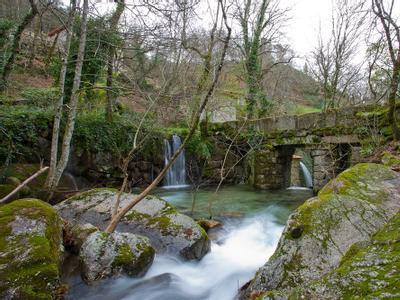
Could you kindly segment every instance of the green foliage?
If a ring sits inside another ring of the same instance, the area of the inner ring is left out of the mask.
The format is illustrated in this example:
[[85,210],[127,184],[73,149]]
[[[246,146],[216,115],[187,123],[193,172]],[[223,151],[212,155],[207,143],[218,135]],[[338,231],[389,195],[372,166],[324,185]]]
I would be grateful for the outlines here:
[[375,148],[372,144],[366,143],[364,144],[363,144],[361,149],[360,152],[361,156],[365,157],[369,157],[370,156],[374,153],[375,149]]
[[7,55],[7,47],[9,43],[10,39],[10,35],[11,31],[15,25],[13,21],[4,18],[0,18],[0,69],[2,68],[4,60]]
[[[116,155],[125,155],[132,147],[137,127],[142,117],[142,114],[125,114],[116,117],[113,123],[106,122],[102,113],[84,113],[78,116],[73,139],[73,144],[77,151],[87,151],[95,153],[99,152],[110,153]],[[138,141],[142,140],[147,133],[152,130],[149,122],[144,124],[139,136]]]
[[41,107],[45,108],[52,107],[56,102],[59,97],[59,90],[56,88],[29,88],[25,89],[21,92],[21,96],[26,99],[30,101],[28,102],[36,107]]
[[201,132],[196,132],[189,141],[187,145],[186,144],[186,149],[188,152],[193,154],[200,158],[204,159],[208,159],[211,157],[212,145],[208,139],[202,137],[200,133]]
[[[25,106],[0,106],[0,138],[3,142],[0,145],[0,164],[8,163],[18,161],[37,161],[47,155],[40,147],[42,139],[51,140],[51,132],[54,115],[53,111]],[[125,113],[121,115],[116,115],[113,123],[106,123],[103,112],[91,112],[78,114],[72,142],[75,151],[80,152],[85,151],[95,153],[102,152],[111,154],[115,157],[124,157],[132,147],[134,137],[143,114],[137,113]],[[143,141],[140,151],[146,158],[150,158],[160,152],[160,146],[165,135],[153,126],[154,121],[146,120],[143,125],[138,136],[138,142]],[[63,123],[60,128],[63,130]]]
[[49,125],[52,121],[53,115],[50,111],[46,111],[36,108],[24,106],[0,106],[0,139],[3,143],[0,143],[0,162],[2,163],[14,161],[18,158],[27,157],[34,161],[35,157],[38,160],[42,154],[39,150],[40,138],[48,135]]
[[[83,96],[84,94],[85,101],[94,102],[98,101],[97,93],[92,90],[92,87],[100,80],[103,73],[104,67],[106,64],[109,45],[115,45],[117,46],[121,44],[121,39],[119,35],[115,33],[111,33],[107,26],[107,21],[105,17],[89,18],[88,25],[87,41],[85,49],[84,62],[82,68],[81,83],[81,87],[84,91]],[[75,70],[76,60],[79,46],[80,28],[81,19],[79,19],[75,22],[74,33],[75,33],[71,44],[69,63],[67,68],[66,83],[66,100],[68,101],[72,87]],[[58,57],[52,63],[50,67],[50,72],[56,80],[58,80],[62,62]]]

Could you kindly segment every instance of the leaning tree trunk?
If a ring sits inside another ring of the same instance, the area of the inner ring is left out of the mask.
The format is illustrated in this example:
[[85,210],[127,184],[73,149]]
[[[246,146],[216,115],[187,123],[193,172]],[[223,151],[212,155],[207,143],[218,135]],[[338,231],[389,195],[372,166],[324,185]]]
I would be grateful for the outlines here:
[[65,169],[67,165],[70,153],[71,143],[73,133],[75,125],[78,97],[78,91],[80,86],[81,76],[86,44],[88,11],[88,0],[84,0],[83,5],[81,32],[78,51],[73,82],[69,104],[69,108],[67,121],[63,137],[61,155],[56,167],[55,173],[53,179],[49,185],[49,189],[50,197],[58,184],[61,176]]
[[[116,45],[110,44],[108,50],[107,66],[106,93],[107,98],[106,111],[106,120],[111,123],[113,119],[113,108],[115,96],[115,92],[113,89],[113,69]],[[124,4],[124,0],[120,0],[117,4],[117,7],[115,11],[110,20],[110,30],[111,34],[117,32],[118,23],[122,14],[124,10],[125,5]]]
[[[198,110],[195,114],[189,131],[183,142],[177,150],[172,156],[165,167],[161,171],[159,175],[154,179],[152,183],[124,207],[117,212],[112,218],[110,222],[105,231],[109,233],[113,233],[121,219],[138,203],[144,199],[162,180],[168,170],[182,151],[195,132],[199,123],[201,115],[205,108],[209,100],[213,94],[222,70],[226,54],[230,39],[231,33],[231,29],[227,23],[225,11],[223,9],[223,17],[226,29],[227,29],[227,36],[225,41],[220,59],[216,70],[214,79],[211,84]],[[222,0],[217,1],[222,4]]]
[[50,156],[50,167],[45,186],[50,190],[53,184],[57,167],[58,147],[60,131],[60,126],[62,115],[64,102],[65,92],[65,85],[67,69],[68,65],[68,61],[73,33],[72,33],[74,25],[75,16],[76,8],[76,0],[71,0],[70,11],[66,26],[66,38],[65,49],[63,55],[62,61],[63,61],[60,73],[59,84],[60,96],[57,103],[56,112],[54,119],[52,135],[51,151]]
[[34,0],[29,0],[31,7],[28,13],[26,14],[21,22],[18,26],[14,35],[12,45],[10,50],[10,54],[7,58],[1,71],[0,86],[0,91],[3,92],[6,88],[8,84],[8,79],[15,61],[15,58],[18,51],[21,37],[24,30],[31,22],[38,13],[38,10]]

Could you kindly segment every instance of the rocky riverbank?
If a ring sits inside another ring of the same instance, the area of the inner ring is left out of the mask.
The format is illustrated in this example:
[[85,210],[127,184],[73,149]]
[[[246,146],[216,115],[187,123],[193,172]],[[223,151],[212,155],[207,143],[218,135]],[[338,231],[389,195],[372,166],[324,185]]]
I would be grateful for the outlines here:
[[360,164],[345,171],[323,188],[316,197],[308,200],[291,215],[274,254],[266,264],[260,268],[253,279],[243,287],[240,293],[240,299],[339,299],[351,296],[363,299],[370,297],[376,299],[399,297],[400,290],[398,284],[400,268],[400,261],[397,255],[400,247],[398,236],[399,229],[400,193],[400,175],[389,168],[379,164]]
[[[136,206],[122,221],[116,232],[109,234],[102,231],[106,226],[110,217],[110,209],[116,198],[117,191],[110,189],[96,189],[76,195],[53,207],[37,199],[21,199],[0,207],[0,299],[54,299],[62,297],[64,288],[60,280],[62,272],[62,261],[68,255],[79,255],[82,278],[89,284],[105,278],[123,275],[134,277],[143,276],[151,266],[156,252],[180,256],[186,259],[201,259],[210,249],[210,241],[205,231],[194,220],[176,211],[174,207],[158,197],[149,196]],[[132,194],[122,194],[121,206],[131,199]]]

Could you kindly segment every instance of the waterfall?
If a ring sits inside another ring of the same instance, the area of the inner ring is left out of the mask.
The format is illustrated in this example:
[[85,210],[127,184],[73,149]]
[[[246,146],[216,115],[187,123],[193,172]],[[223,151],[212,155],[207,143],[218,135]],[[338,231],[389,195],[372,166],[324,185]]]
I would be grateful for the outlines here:
[[306,187],[311,188],[313,187],[312,177],[310,172],[306,166],[303,162],[300,162],[300,169],[304,179]]
[[[164,179],[164,186],[181,186],[186,185],[185,157],[184,149],[179,155],[172,165],[168,171]],[[181,145],[181,139],[178,135],[174,134],[171,141],[164,140],[164,153],[165,165],[168,163],[172,156]]]

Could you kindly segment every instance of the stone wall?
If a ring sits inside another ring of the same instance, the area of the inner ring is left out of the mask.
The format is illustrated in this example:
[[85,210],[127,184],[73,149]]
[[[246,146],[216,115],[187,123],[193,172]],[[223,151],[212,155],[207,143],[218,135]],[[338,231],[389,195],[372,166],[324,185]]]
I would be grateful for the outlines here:
[[292,156],[294,152],[294,148],[285,147],[277,149],[277,148],[264,147],[264,148],[257,150],[248,161],[250,171],[249,178],[249,183],[260,189],[278,189],[290,186],[290,165]]

